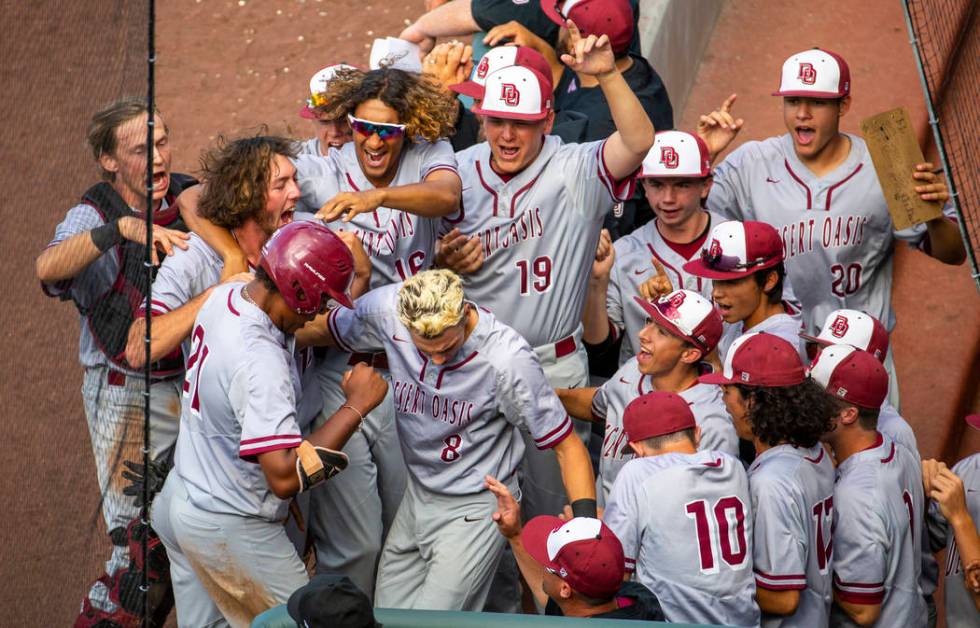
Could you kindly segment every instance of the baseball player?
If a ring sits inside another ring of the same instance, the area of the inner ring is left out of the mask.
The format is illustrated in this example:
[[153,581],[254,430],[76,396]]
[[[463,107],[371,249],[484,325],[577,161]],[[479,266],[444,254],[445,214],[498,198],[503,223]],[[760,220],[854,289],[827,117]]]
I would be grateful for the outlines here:
[[[892,251],[895,238],[903,240],[945,263],[960,264],[966,256],[951,205],[944,208],[944,217],[900,232],[895,230],[866,145],[862,138],[839,131],[839,121],[850,109],[850,75],[847,63],[836,53],[815,48],[792,55],[784,62],[777,96],[783,99],[783,115],[787,135],[744,143],[715,168],[714,184],[708,198],[708,209],[737,220],[759,220],[775,226],[784,241],[786,270],[796,298],[801,302],[805,332],[815,335],[829,312],[842,307],[866,311],[892,329],[896,321],[891,306]],[[736,135],[743,125],[730,114],[735,95],[730,96],[718,111],[702,117],[697,130],[716,157]],[[948,197],[947,188],[932,171],[932,164],[922,163],[910,174],[922,200],[944,202]],[[885,361],[892,378],[891,399],[897,406],[897,388],[890,354]]]
[[[604,141],[582,144],[565,144],[549,134],[553,120],[551,80],[526,67],[509,66],[487,76],[482,103],[473,111],[483,117],[487,141],[456,154],[465,181],[461,212],[445,218],[445,232],[455,227],[466,236],[477,236],[482,244],[484,260],[479,270],[464,277],[467,294],[521,334],[532,345],[552,386],[568,387],[584,385],[588,379],[586,354],[581,342],[581,312],[603,217],[617,201],[630,197],[632,185],[631,176],[653,143],[653,126],[618,71],[606,36],[581,38],[574,27],[570,29],[575,54],[562,56],[562,61],[580,73],[601,77],[600,84],[612,106],[618,131]],[[560,474],[553,457],[537,454],[537,448],[528,447],[523,506],[528,514],[556,514],[568,500],[561,490]],[[589,424],[580,420],[575,427],[583,438],[588,438]]]
[[326,90],[329,83],[338,70],[355,68],[345,64],[335,64],[324,68],[315,73],[309,83],[310,95],[304,106],[299,112],[299,116],[310,121],[314,136],[300,143],[299,154],[326,156],[331,148],[339,148],[352,140],[352,131],[349,123],[345,117],[331,118],[318,109],[327,104],[322,95]]
[[[45,294],[74,302],[80,313],[79,360],[84,369],[83,400],[102,497],[100,502],[103,516],[113,542],[112,556],[105,562],[105,574],[91,588],[82,605],[79,625],[94,625],[103,619],[124,624],[134,621],[143,608],[123,609],[118,594],[110,596],[131,564],[125,535],[127,525],[140,511],[132,498],[123,494],[122,461],[142,459],[144,391],[144,375],[125,360],[126,333],[135,314],[133,293],[141,304],[146,290],[143,262],[146,237],[147,110],[145,99],[129,98],[112,103],[92,116],[87,138],[104,181],[90,188],[56,228],[54,237],[36,261],[36,272]],[[156,223],[152,232],[152,259],[157,266],[159,251],[168,254],[186,247],[187,235],[174,205],[177,194],[193,179],[172,172],[168,127],[158,112],[154,111],[153,179],[152,192]],[[168,458],[176,438],[178,419],[180,356],[173,356],[152,365],[153,378],[149,392],[152,441],[146,445],[155,459]]]
[[[821,328],[820,335],[800,334],[801,338],[817,346],[816,348],[840,344],[849,345],[867,352],[883,363],[889,351],[889,334],[882,323],[866,312],[848,309],[839,309],[829,313]],[[907,449],[918,458],[919,454],[917,442],[913,429],[886,397],[880,409],[877,425],[879,431]]]
[[633,297],[649,321],[640,331],[638,353],[628,361],[601,387],[562,389],[555,390],[571,416],[583,419],[605,422],[605,434],[600,455],[601,499],[606,501],[622,466],[634,457],[632,449],[628,446],[623,420],[625,409],[631,401],[653,390],[676,393],[688,402],[701,432],[699,448],[703,450],[718,450],[737,457],[739,451],[738,438],[718,387],[697,382],[703,358],[713,350],[721,333],[721,319],[714,307],[703,297],[692,291],[677,290],[651,302]]
[[247,626],[258,613],[287,600],[292,592],[307,582],[308,576],[282,525],[289,497],[320,484],[346,466],[346,456],[337,451],[360,424],[364,414],[385,398],[387,382],[367,366],[356,367],[345,379],[346,404],[304,440],[297,422],[297,402],[302,390],[293,356],[296,331],[325,310],[330,298],[350,308],[348,292],[354,259],[345,244],[327,228],[310,221],[286,224],[265,244],[254,281],[224,284],[213,290],[196,318],[184,386],[181,421],[174,466],[152,508],[151,518],[169,553],[179,624],[191,626],[220,625]]
[[723,372],[703,375],[700,380],[721,385],[739,437],[752,442],[756,456],[748,471],[752,503],[754,540],[753,560],[758,604],[763,614],[763,626],[827,626],[832,596],[831,585],[834,467],[819,438],[830,429],[831,406],[823,389],[808,378],[795,347],[780,337],[766,332],[750,332],[738,338],[727,355]]
[[505,542],[491,519],[497,500],[483,485],[485,475],[500,478],[514,493],[524,444],[517,428],[528,429],[538,449],[554,449],[575,514],[595,516],[594,480],[586,450],[572,429],[571,420],[550,388],[527,341],[489,312],[464,299],[462,280],[448,269],[423,271],[403,283],[377,288],[358,300],[354,311],[336,309],[329,315],[323,341],[351,351],[385,351],[390,370],[400,442],[408,471],[408,486],[382,552],[376,589],[376,605],[383,607],[470,610],[481,610]]
[[613,532],[597,518],[575,517],[565,521],[556,517],[544,515],[536,517],[522,527],[520,507],[505,485],[488,476],[486,485],[497,497],[498,505],[493,517],[501,535],[507,539],[518,561],[522,576],[533,594],[538,605],[544,608],[547,615],[601,619],[618,619],[663,621],[665,616],[655,595],[645,586],[637,582],[625,581],[625,560],[622,545]]
[[[980,454],[973,454],[961,460],[949,471],[943,463],[932,460],[923,461],[923,473],[926,495],[933,500],[930,504],[931,509],[938,510],[944,520],[952,530],[947,535],[944,592],[946,625],[952,628],[967,628],[975,625],[980,606],[980,540],[977,523],[980,519]],[[980,430],[980,416],[972,415],[965,418],[971,427]]]
[[699,255],[709,231],[725,219],[702,208],[711,186],[710,159],[704,142],[695,135],[680,131],[661,131],[656,134],[654,144],[645,158],[637,176],[655,216],[654,220],[614,242],[615,255],[595,262],[583,317],[583,340],[589,345],[602,345],[623,338],[618,358],[620,366],[636,353],[637,334],[646,324],[646,312],[632,298],[646,292],[646,298],[658,298],[658,287],[666,281],[667,293],[675,288],[690,290],[710,297],[711,282],[684,270],[684,265]]
[[922,518],[924,503],[920,465],[916,456],[876,430],[877,415],[887,393],[888,377],[883,365],[870,354],[846,345],[833,345],[822,350],[809,368],[811,377],[827,390],[836,407],[832,428],[823,438],[833,450],[837,464],[837,477],[834,490],[833,578],[834,602],[831,612],[831,626],[859,624],[865,626],[927,626],[927,608],[920,585]]
[[684,269],[689,273],[712,280],[711,296],[726,324],[724,333],[718,345],[719,363],[724,361],[735,339],[750,331],[765,331],[786,340],[796,349],[802,361],[807,361],[804,343],[800,340],[801,320],[800,313],[789,303],[783,299],[785,273],[783,245],[778,233],[773,227],[766,223],[747,220],[742,222],[732,221],[713,227],[699,258],[686,263]]
[[637,457],[622,466],[605,509],[604,520],[623,544],[627,570],[635,572],[635,579],[650,588],[660,601],[668,621],[735,626],[759,626],[760,615],[754,599],[756,589],[752,573],[753,539],[751,502],[747,477],[739,460],[720,451],[697,450],[700,431],[686,400],[673,393],[656,391],[633,400],[623,413],[627,439]]

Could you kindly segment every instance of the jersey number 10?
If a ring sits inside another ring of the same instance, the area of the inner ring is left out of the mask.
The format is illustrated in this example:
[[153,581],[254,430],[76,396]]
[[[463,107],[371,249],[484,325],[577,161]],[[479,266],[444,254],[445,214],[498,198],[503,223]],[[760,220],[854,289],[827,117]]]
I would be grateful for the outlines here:
[[748,547],[745,529],[745,509],[741,500],[735,496],[727,496],[717,500],[712,507],[707,500],[697,500],[685,504],[687,516],[694,519],[700,558],[700,572],[704,574],[716,574],[719,570],[718,556],[734,570],[741,570],[748,565]]

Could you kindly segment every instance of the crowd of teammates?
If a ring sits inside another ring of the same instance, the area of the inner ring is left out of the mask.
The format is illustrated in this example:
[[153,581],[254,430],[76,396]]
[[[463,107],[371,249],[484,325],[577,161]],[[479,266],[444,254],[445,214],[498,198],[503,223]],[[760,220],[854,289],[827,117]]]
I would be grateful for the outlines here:
[[[734,94],[690,131],[673,130],[673,112],[661,79],[638,51],[638,3],[627,0],[441,1],[401,34],[424,52],[421,73],[331,64],[313,76],[303,116],[315,133],[306,142],[266,135],[219,141],[202,156],[201,181],[172,171],[167,124],[139,98],[118,101],[94,114],[87,137],[102,177],[67,214],[36,263],[44,292],[73,302],[79,311],[83,396],[112,553],[83,603],[75,626],[136,626],[143,608],[142,573],[148,574],[154,622],[161,624],[174,601],[180,626],[243,626],[282,604],[300,625],[373,625],[370,607],[522,612],[522,586],[544,614],[748,626],[934,626],[940,570],[944,575],[947,626],[975,626],[980,615],[980,453],[953,466],[920,458],[914,433],[901,415],[889,343],[893,244],[897,238],[946,263],[962,263],[965,252],[949,205],[941,218],[896,232],[863,139],[838,130],[851,102],[848,64],[837,54],[816,48],[791,55],[775,75],[787,134],[744,144],[719,160],[744,123],[733,114]],[[153,286],[145,284],[147,121],[153,120]],[[910,173],[923,200],[945,202],[947,189],[926,162]],[[152,465],[141,466],[144,396],[149,396]],[[484,30],[483,55],[456,41],[435,45],[435,37],[469,35]],[[138,509],[144,484],[156,496],[148,513]],[[142,369],[149,362],[153,384],[145,391]],[[945,567],[932,555],[946,547]]]

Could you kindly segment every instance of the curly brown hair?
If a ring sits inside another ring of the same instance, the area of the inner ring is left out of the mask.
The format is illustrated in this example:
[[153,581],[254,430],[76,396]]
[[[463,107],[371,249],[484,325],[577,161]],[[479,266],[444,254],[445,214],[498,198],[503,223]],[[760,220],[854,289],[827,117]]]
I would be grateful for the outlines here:
[[451,97],[447,96],[433,80],[427,77],[392,68],[382,68],[366,72],[355,69],[343,69],[337,72],[330,81],[323,95],[327,103],[316,110],[333,119],[352,114],[359,105],[367,100],[378,99],[397,112],[400,123],[406,125],[406,139],[415,144],[421,139],[431,142],[447,137],[453,133],[457,113]]
[[801,384],[784,387],[760,387],[735,384],[746,403],[747,417],[754,435],[767,445],[774,446],[784,443],[807,448],[814,446],[822,435],[833,429],[834,406],[823,388],[808,377]]
[[275,154],[291,158],[297,156],[297,147],[293,141],[284,137],[260,135],[228,141],[223,137],[219,137],[217,145],[201,157],[201,174],[206,183],[199,202],[198,214],[218,226],[230,229],[241,226],[245,221],[258,215],[265,206],[271,170]]

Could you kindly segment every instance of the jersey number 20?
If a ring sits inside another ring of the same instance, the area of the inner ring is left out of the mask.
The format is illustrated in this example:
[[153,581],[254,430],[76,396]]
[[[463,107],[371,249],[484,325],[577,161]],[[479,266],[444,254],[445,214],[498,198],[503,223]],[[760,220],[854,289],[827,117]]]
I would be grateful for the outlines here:
[[700,572],[704,574],[715,574],[719,572],[719,557],[734,570],[741,570],[748,565],[748,547],[745,529],[745,509],[741,500],[735,496],[728,496],[719,499],[712,505],[706,500],[696,500],[685,504],[687,516],[694,520],[700,558]]

